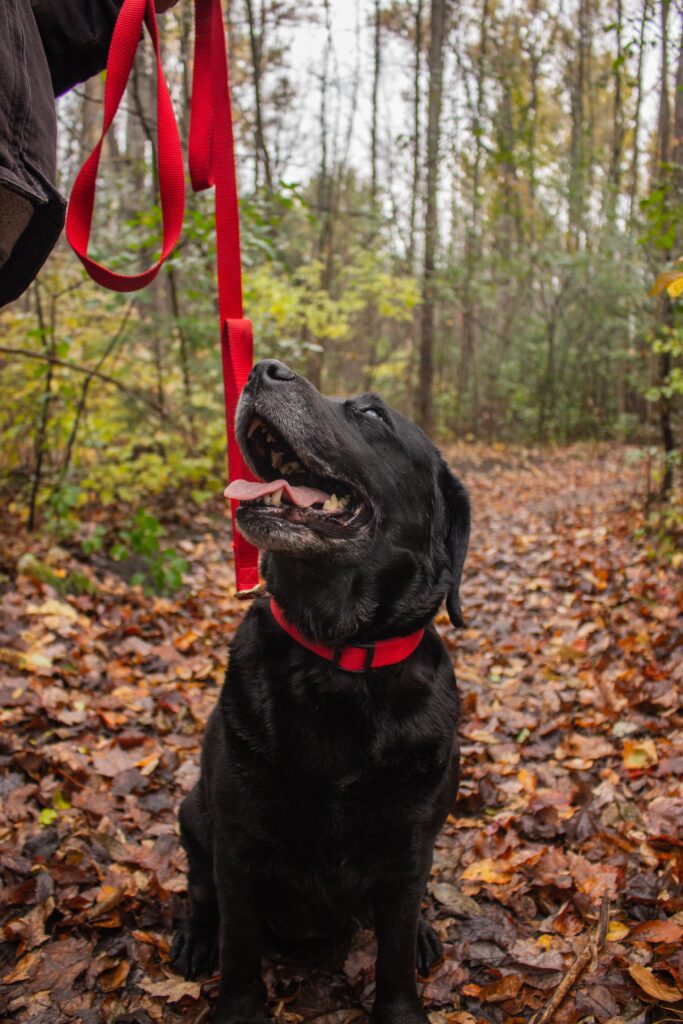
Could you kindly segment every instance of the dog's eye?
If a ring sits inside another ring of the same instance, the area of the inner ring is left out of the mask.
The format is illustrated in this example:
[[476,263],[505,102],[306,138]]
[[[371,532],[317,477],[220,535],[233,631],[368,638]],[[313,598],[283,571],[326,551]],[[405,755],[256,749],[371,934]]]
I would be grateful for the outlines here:
[[383,420],[385,420],[384,414],[377,409],[372,407],[368,407],[361,410],[361,412],[365,415]]

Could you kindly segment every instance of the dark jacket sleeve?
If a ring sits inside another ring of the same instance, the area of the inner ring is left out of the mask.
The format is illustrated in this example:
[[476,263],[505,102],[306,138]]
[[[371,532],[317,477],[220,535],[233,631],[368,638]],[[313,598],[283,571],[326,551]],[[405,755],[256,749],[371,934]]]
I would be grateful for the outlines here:
[[50,71],[55,96],[59,95],[104,69],[115,22],[123,0],[31,0],[34,17],[39,31]]

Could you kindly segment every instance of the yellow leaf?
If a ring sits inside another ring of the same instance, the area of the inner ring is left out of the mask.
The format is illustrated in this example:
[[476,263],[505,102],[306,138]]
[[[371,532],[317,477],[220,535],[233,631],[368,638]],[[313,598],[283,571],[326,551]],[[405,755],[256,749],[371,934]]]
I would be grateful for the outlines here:
[[623,763],[625,768],[638,770],[649,767],[657,763],[658,757],[655,743],[651,738],[639,740],[624,740],[623,755]]
[[468,866],[462,874],[462,880],[477,881],[481,881],[494,884],[507,884],[511,879],[511,873],[500,870],[497,860],[486,858],[475,862]]
[[48,669],[52,667],[52,663],[51,659],[37,652],[30,651],[24,652],[17,651],[7,648],[0,648],[0,661],[11,665],[23,671],[38,671],[41,669]]
[[613,920],[609,922],[606,937],[607,941],[618,941],[626,937],[629,933],[629,927],[620,921]]
[[[666,289],[672,297],[675,297],[683,291],[683,271],[679,269],[665,271],[659,274],[648,294],[653,297],[657,297]],[[672,293],[671,288],[678,289]]]

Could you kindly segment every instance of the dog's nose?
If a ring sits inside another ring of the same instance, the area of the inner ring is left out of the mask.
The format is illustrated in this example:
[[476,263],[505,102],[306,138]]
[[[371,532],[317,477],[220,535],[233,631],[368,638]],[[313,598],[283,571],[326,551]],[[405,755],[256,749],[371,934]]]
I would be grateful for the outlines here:
[[296,374],[285,364],[280,361],[273,359],[264,359],[255,364],[250,374],[250,379],[258,379],[260,383],[267,384],[273,384],[291,381],[295,378]]

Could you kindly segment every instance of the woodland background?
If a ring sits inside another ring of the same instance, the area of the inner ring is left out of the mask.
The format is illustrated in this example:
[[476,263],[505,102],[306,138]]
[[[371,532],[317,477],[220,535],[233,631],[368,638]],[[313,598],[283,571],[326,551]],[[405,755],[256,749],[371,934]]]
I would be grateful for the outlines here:
[[[458,439],[529,444],[586,440],[629,441],[665,452],[654,487],[671,492],[681,431],[681,329],[675,300],[647,297],[654,279],[683,249],[683,11],[670,0],[482,0],[475,4],[434,1],[233,0],[226,5],[240,177],[247,313],[255,322],[257,354],[281,357],[332,394],[375,389],[443,441]],[[190,195],[183,242],[153,287],[132,298],[108,294],[90,283],[63,242],[27,296],[0,314],[3,453],[0,486],[19,516],[69,530],[90,502],[127,501],[183,485],[202,501],[224,476],[224,445],[215,307],[212,195]],[[105,148],[92,253],[124,269],[148,263],[159,233],[154,142],[155,95],[151,48],[141,47],[125,105]],[[60,184],[65,192],[98,135],[104,81],[99,77],[60,100]],[[188,132],[193,10],[185,0],[160,21],[164,56],[184,139]]]
[[[683,375],[676,259],[683,254],[683,6],[668,0],[234,0],[226,6],[237,135],[247,314],[255,321],[257,355],[283,358],[330,394],[375,389],[431,432],[473,497],[473,528],[462,591],[466,626],[456,633],[443,613],[435,625],[454,657],[462,703],[462,787],[438,843],[423,911],[444,940],[445,958],[419,987],[434,1024],[683,1024],[683,552],[680,457]],[[25,296],[0,315],[0,1024],[206,1024],[217,989],[216,977],[188,983],[171,972],[167,954],[187,882],[177,834],[177,804],[196,782],[202,730],[225,673],[230,639],[245,610],[235,593],[223,489],[227,475],[215,290],[212,197],[190,194],[182,243],[150,289],[132,296],[113,295],[91,284],[63,242]],[[129,271],[150,262],[159,238],[151,58],[141,47],[123,110],[105,145],[92,255]],[[347,951],[267,961],[268,1009],[277,1024],[362,1024],[373,1000],[373,933],[360,931]],[[95,78],[59,101],[61,187],[65,193],[98,134],[104,82]],[[193,15],[187,0],[160,20],[164,57],[183,137],[187,138]],[[647,294],[666,268],[672,293]]]

